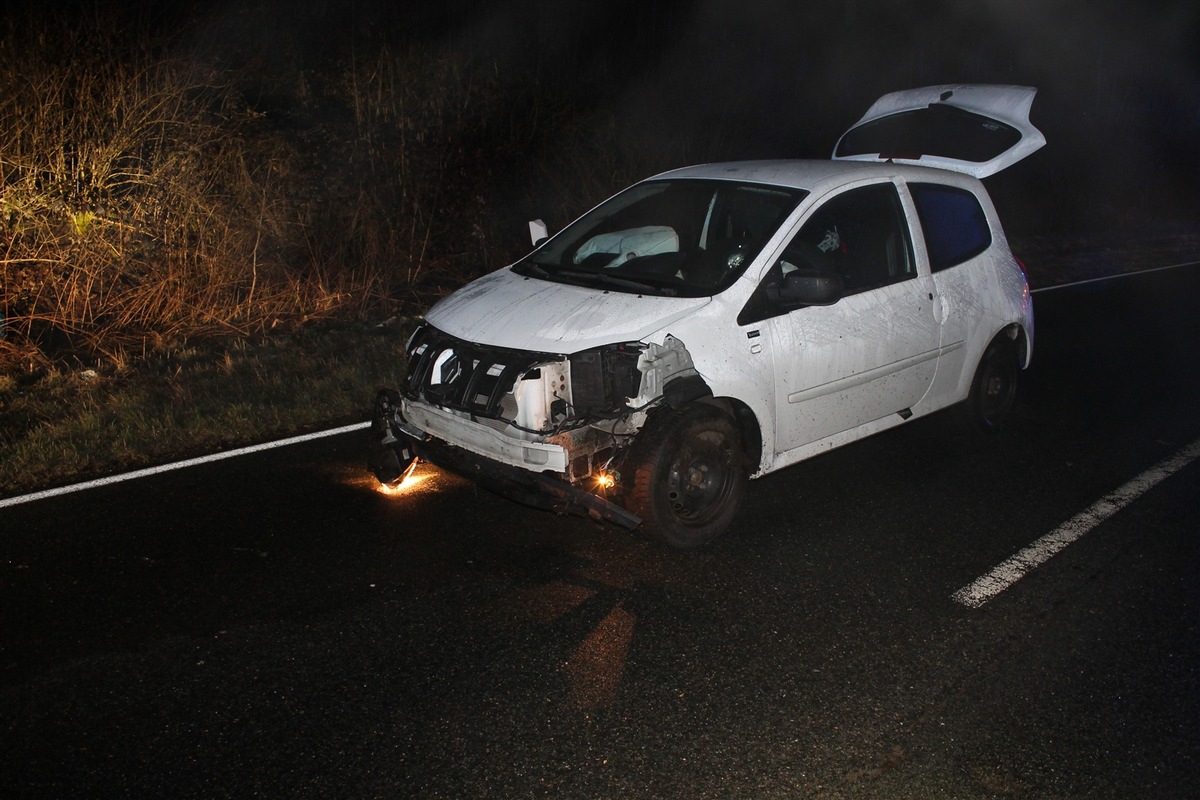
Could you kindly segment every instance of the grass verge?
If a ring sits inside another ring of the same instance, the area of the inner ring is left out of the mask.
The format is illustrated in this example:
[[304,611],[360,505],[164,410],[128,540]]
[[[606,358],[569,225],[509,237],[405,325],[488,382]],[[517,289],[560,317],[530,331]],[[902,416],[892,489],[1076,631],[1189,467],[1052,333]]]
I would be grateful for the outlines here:
[[258,342],[243,340],[179,346],[129,369],[102,363],[95,368],[53,368],[32,379],[0,375],[0,496],[6,496],[305,432],[367,420],[376,388],[398,384],[403,372],[403,347],[407,331],[393,328],[343,325],[315,328]]

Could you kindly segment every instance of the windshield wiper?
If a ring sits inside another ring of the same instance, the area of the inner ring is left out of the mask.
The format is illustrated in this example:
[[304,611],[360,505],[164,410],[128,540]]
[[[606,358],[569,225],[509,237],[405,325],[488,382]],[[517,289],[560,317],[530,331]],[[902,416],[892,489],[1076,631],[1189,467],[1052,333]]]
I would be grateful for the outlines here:
[[513,271],[525,277],[533,276],[538,278],[547,279],[551,279],[551,272],[543,267],[532,261],[523,261],[513,266]]
[[552,275],[565,277],[580,281],[592,282],[638,292],[650,292],[670,296],[675,296],[676,292],[663,286],[648,282],[634,280],[604,273],[578,270],[560,269],[555,271]]

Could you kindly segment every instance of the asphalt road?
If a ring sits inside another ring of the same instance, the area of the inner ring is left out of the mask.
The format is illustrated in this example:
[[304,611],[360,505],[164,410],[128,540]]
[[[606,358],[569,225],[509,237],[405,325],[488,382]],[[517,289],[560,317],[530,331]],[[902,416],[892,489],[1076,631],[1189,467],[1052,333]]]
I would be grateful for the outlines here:
[[1038,294],[1038,341],[1017,419],[1005,434],[988,438],[961,430],[951,414],[936,415],[756,481],[731,534],[701,552],[672,552],[624,530],[524,509],[431,468],[401,497],[378,493],[361,467],[363,434],[345,435],[0,510],[0,797],[657,798],[1178,798],[1195,796],[1200,774],[1200,463],[1191,462],[1104,514],[1076,541],[976,609],[953,600],[955,592],[1200,439],[1200,271],[1195,266]]

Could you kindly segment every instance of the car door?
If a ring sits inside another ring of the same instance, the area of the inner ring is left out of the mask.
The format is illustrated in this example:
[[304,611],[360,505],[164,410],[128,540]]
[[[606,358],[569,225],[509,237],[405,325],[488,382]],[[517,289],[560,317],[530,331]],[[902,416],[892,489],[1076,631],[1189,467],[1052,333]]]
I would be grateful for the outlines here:
[[[895,185],[889,181],[851,188],[825,200],[783,250],[757,292],[756,326],[763,350],[769,352],[775,373],[776,453],[783,453],[894,414],[904,414],[928,392],[937,368],[939,333],[929,276],[918,271],[906,217]],[[835,274],[843,288],[836,302],[825,306],[809,306],[788,310],[772,303],[773,289],[788,272],[798,269]]]

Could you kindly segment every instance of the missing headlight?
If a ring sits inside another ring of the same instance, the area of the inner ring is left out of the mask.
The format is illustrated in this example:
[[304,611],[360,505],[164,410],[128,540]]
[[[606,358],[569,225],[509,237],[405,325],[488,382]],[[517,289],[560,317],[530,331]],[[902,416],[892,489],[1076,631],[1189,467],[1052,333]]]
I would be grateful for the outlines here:
[[588,416],[607,414],[624,410],[626,398],[638,395],[641,378],[637,365],[642,349],[642,345],[634,343],[610,345],[581,352],[569,356],[571,375],[571,394],[575,415]]

